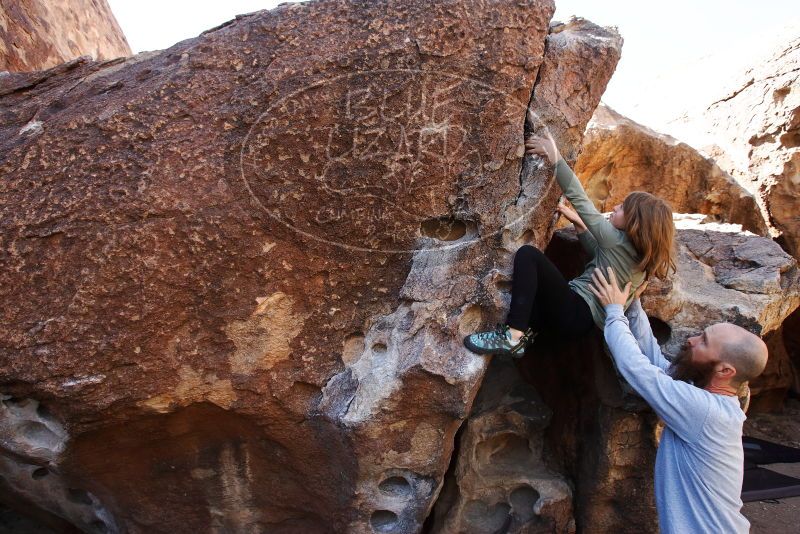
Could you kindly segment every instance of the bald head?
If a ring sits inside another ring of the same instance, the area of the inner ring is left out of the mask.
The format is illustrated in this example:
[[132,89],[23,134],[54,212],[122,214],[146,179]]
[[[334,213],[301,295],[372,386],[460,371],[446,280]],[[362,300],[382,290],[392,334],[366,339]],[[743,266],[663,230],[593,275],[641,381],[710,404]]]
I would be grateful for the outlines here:
[[739,384],[752,380],[762,373],[767,363],[768,351],[766,344],[756,335],[736,325],[728,323],[719,323],[713,326],[719,341],[719,357],[720,361],[728,363],[736,369],[736,375],[732,382]]

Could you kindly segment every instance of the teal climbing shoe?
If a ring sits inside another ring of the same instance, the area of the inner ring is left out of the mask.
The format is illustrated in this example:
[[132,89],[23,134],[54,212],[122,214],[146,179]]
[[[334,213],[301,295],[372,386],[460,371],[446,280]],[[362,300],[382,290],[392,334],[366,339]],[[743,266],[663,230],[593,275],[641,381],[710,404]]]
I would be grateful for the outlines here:
[[531,329],[527,330],[515,345],[511,340],[510,326],[498,323],[494,331],[480,332],[464,337],[464,345],[471,351],[478,354],[490,354],[511,356],[515,358],[520,358],[524,355],[525,349],[530,343],[536,335]]

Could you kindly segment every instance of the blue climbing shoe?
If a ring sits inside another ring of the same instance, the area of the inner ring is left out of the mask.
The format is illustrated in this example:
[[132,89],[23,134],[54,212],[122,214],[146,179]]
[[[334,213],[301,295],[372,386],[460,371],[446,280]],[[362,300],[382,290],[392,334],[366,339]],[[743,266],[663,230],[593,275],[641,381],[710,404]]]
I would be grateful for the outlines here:
[[519,358],[523,357],[526,348],[536,335],[530,328],[524,333],[518,342],[514,344],[511,339],[510,326],[498,323],[494,331],[480,332],[464,337],[464,345],[471,351],[478,354],[490,354],[511,356],[515,358]]

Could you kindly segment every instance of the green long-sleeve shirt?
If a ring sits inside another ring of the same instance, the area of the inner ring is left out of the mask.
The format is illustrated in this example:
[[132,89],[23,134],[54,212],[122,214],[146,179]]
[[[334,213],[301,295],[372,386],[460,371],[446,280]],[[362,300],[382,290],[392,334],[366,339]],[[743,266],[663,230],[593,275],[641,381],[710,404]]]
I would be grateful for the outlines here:
[[592,281],[592,273],[597,266],[607,275],[607,267],[611,266],[616,275],[620,287],[624,287],[627,282],[631,281],[631,291],[624,308],[627,309],[633,300],[635,292],[645,280],[645,273],[637,268],[641,258],[627,234],[613,226],[595,207],[587,195],[580,182],[563,158],[556,163],[556,179],[564,193],[589,230],[578,235],[580,242],[591,257],[583,273],[569,282],[570,287],[587,302],[595,322],[600,329],[604,328],[606,312],[589,288]]

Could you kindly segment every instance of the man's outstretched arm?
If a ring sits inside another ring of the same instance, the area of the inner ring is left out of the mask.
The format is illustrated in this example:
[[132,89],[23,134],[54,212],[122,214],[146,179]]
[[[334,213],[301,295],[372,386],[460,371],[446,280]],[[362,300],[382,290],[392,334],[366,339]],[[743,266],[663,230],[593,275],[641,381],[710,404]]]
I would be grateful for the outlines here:
[[660,347],[652,331],[647,315],[643,309],[639,298],[635,298],[625,313],[631,331],[643,353],[652,364],[666,371],[670,364],[663,355]]
[[710,409],[710,404],[707,393],[696,387],[685,382],[673,380],[662,368],[652,363],[643,353],[629,326],[628,321],[623,312],[622,304],[627,298],[630,288],[630,282],[624,291],[619,289],[613,271],[609,274],[610,284],[598,270],[594,274],[594,287],[589,286],[605,307],[606,319],[604,332],[605,338],[619,371],[639,395],[645,400],[673,431],[686,441],[693,442],[699,435]]

